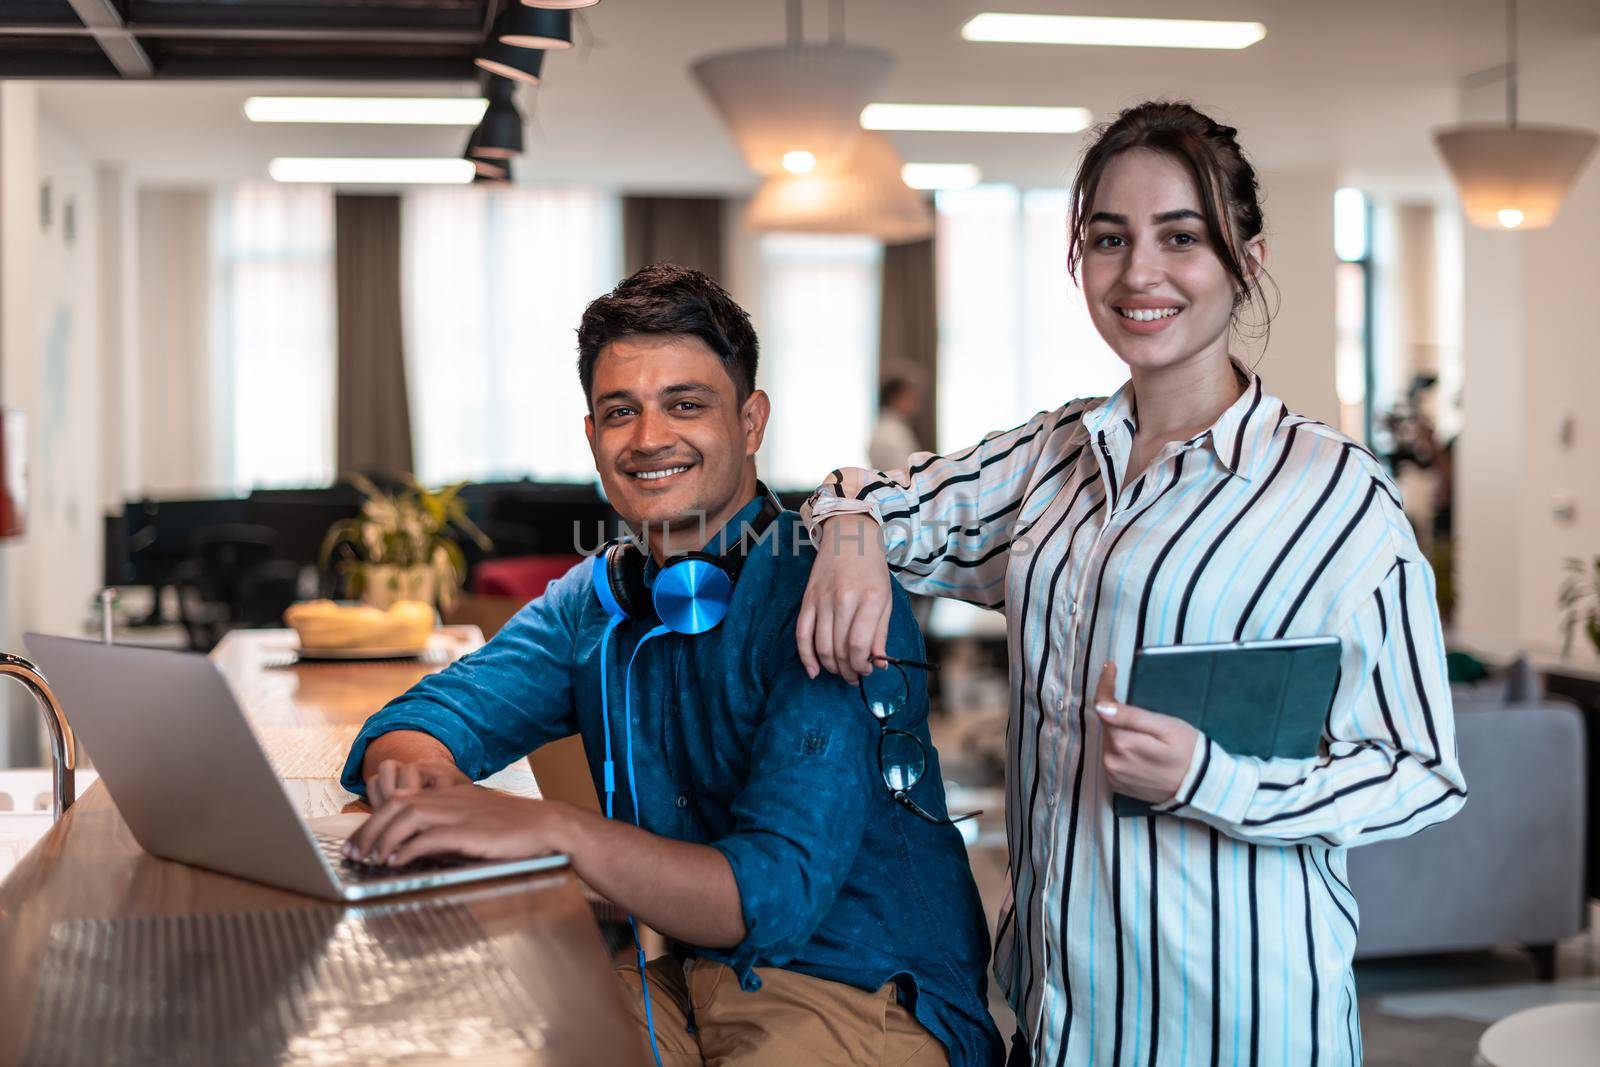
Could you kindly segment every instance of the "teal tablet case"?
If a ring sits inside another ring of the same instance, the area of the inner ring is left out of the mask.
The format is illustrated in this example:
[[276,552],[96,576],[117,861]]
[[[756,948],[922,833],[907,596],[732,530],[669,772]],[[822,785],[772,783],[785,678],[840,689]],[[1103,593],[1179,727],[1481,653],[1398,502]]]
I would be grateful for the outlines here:
[[[1125,703],[1186,720],[1229,754],[1266,758],[1309,758],[1318,754],[1323,726],[1337,688],[1341,648],[1337,636],[1239,643],[1148,647],[1137,651]],[[1118,794],[1113,805],[1117,816],[1145,816],[1155,814],[1147,802]]]

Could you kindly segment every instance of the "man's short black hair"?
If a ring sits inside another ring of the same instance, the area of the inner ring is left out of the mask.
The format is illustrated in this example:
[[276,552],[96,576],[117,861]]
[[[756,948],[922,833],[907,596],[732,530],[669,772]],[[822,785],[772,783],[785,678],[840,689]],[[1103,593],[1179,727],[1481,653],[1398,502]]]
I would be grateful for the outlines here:
[[736,386],[741,404],[755,390],[759,341],[747,313],[706,273],[668,263],[659,263],[641,269],[586,306],[578,332],[578,371],[586,402],[591,401],[594,365],[605,345],[633,335],[691,335],[699,338],[719,357]]

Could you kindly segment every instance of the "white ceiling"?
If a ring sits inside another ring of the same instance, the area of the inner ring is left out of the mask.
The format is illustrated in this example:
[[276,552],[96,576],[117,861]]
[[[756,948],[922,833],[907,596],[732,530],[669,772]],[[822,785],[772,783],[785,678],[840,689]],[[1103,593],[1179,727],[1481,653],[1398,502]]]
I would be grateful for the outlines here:
[[[1458,120],[1461,80],[1504,62],[1504,6],[1497,0],[1142,0],[1135,7],[1106,0],[853,0],[847,6],[847,39],[888,48],[897,59],[883,98],[903,102],[1068,104],[1088,106],[1099,120],[1138,100],[1159,96],[1185,97],[1239,128],[1241,141],[1263,171],[1337,170],[1344,180],[1398,188],[1441,188],[1445,180],[1427,135],[1432,126]],[[709,52],[779,42],[783,33],[782,0],[606,0],[587,14],[595,46],[546,57],[544,86],[522,92],[529,147],[517,173],[521,181],[588,181],[628,190],[729,192],[751,188],[755,182],[686,71],[690,61]],[[244,97],[264,92],[471,93],[474,86],[431,83],[47,82],[41,90],[42,109],[96,157],[120,163],[149,183],[206,183],[264,177],[268,159],[278,155],[452,155],[461,150],[465,129],[252,126],[240,113]],[[1267,25],[1267,39],[1241,53],[969,43],[958,36],[965,19],[982,10],[1248,19]],[[893,139],[907,160],[977,162],[988,179],[1060,185],[1070,171],[1082,138],[1048,135],[894,134]],[[1590,0],[1523,0],[1519,7],[1524,68],[1564,42],[1600,34],[1600,4]],[[806,0],[808,39],[825,33],[826,0]],[[1523,95],[1522,114],[1537,120],[1541,100]]]

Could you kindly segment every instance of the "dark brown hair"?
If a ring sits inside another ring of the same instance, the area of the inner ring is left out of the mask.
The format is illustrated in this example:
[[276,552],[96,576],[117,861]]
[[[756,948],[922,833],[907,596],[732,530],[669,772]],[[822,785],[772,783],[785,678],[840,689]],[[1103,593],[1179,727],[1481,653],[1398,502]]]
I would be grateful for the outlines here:
[[722,362],[736,386],[738,399],[742,403],[755,391],[759,344],[748,315],[715,280],[705,273],[668,263],[659,263],[641,269],[586,306],[578,332],[578,371],[586,401],[590,401],[594,365],[605,345],[625,337],[653,334],[693,335],[703,341]]
[[1241,307],[1254,300],[1262,302],[1262,332],[1272,316],[1259,284],[1246,275],[1244,250],[1246,243],[1263,232],[1264,222],[1255,172],[1236,139],[1236,128],[1220,124],[1185,101],[1149,101],[1122,111],[1111,121],[1098,127],[1082,158],[1071,189],[1068,258],[1069,271],[1078,279],[1089,215],[1105,169],[1114,156],[1131,149],[1143,149],[1164,153],[1187,167],[1197,189],[1210,241],[1235,284],[1235,327]]

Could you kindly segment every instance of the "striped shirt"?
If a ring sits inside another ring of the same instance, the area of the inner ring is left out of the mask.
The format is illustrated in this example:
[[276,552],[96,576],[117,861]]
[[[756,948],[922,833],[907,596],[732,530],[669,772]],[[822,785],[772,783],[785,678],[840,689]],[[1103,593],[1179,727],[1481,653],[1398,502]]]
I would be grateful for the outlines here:
[[[903,587],[1005,611],[1010,665],[1007,797],[1010,885],[996,935],[995,973],[1031,1041],[1035,1065],[1355,1064],[1362,1058],[1352,961],[1359,918],[1346,874],[1346,846],[1407,835],[1451,816],[1464,802],[1432,572],[1421,555],[1391,479],[1365,449],[1320,423],[1291,413],[1237,362],[1245,392],[1205,433],[1167,445],[1132,483],[1125,477],[1138,416],[1131,383],[1109,399],[1077,400],[947,458],[919,454],[905,471],[838,470],[809,502],[811,527],[841,512],[869,512],[882,523],[889,563]],[[1202,739],[1176,797],[1154,818],[1117,818],[1100,762],[1100,723],[1089,709],[1103,662],[1116,662],[1119,700],[1137,647],[1327,634],[1342,638],[1340,680],[1317,757],[1304,760],[1243,758]]]

